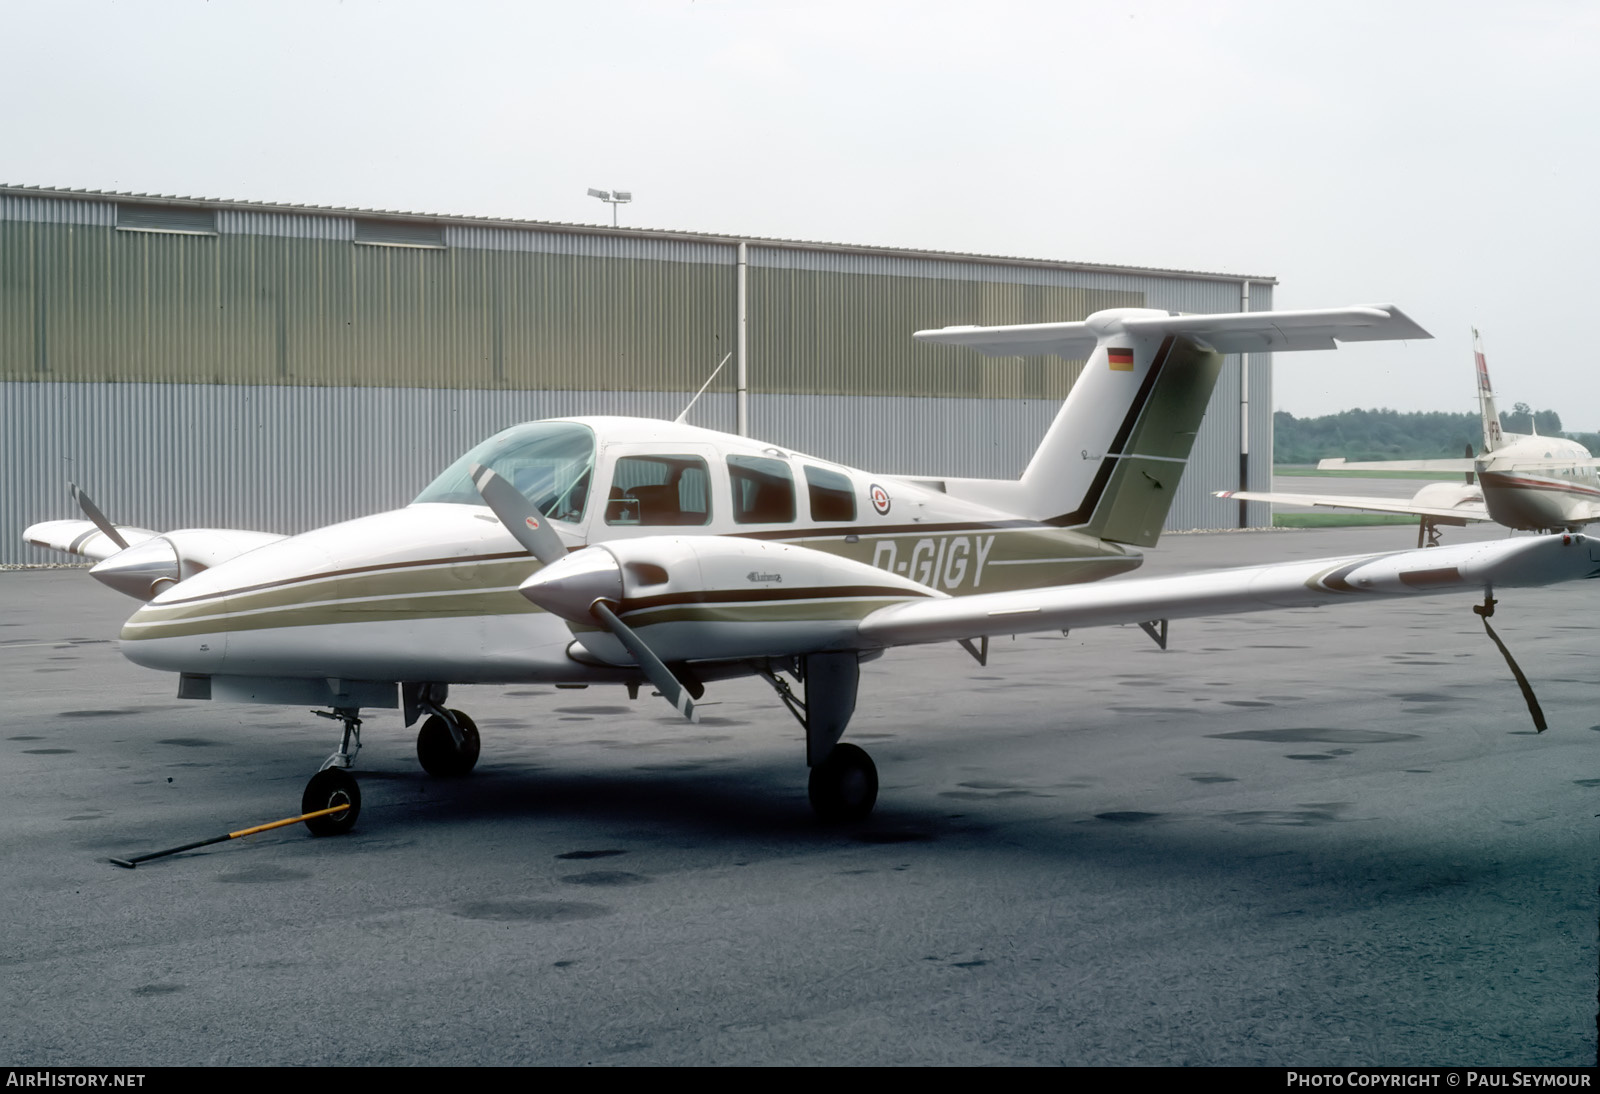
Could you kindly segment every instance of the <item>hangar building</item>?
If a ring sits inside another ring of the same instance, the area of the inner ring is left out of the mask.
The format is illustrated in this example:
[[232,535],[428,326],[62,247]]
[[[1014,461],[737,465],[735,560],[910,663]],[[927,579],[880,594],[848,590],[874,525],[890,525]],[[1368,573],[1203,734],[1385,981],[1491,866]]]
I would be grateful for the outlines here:
[[[77,480],[115,521],[160,529],[223,526],[289,533],[407,503],[438,471],[483,437],[518,421],[582,413],[675,417],[726,354],[733,356],[689,416],[690,423],[760,437],[786,448],[895,475],[1013,477],[1019,474],[1082,365],[1053,358],[984,359],[968,349],[914,344],[913,330],[952,325],[1078,320],[1103,307],[1144,306],[1191,312],[1270,310],[1275,279],[669,231],[0,185],[0,449],[6,470],[0,501],[0,562],[60,562],[60,555],[23,545],[20,531],[35,520],[77,516],[65,483]],[[1170,530],[1268,524],[1268,506],[1219,502],[1209,490],[1271,482],[1271,354],[1229,355],[1167,524]]]

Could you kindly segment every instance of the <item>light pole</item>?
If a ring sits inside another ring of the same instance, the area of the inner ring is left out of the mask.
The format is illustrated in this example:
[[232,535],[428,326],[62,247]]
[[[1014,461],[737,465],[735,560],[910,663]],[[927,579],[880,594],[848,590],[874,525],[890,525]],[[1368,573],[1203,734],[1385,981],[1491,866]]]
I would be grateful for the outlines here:
[[617,208],[619,204],[631,202],[632,198],[632,193],[628,191],[606,191],[593,188],[589,188],[587,192],[589,196],[597,198],[611,205],[613,210],[613,226],[617,227]]

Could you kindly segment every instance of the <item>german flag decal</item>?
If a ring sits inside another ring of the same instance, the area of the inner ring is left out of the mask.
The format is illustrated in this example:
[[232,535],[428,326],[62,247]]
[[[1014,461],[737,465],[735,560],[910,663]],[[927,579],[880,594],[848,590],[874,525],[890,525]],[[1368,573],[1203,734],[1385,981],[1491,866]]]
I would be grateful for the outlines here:
[[1108,359],[1110,369],[1114,371],[1132,371],[1134,367],[1134,358],[1132,349],[1116,348],[1108,348]]

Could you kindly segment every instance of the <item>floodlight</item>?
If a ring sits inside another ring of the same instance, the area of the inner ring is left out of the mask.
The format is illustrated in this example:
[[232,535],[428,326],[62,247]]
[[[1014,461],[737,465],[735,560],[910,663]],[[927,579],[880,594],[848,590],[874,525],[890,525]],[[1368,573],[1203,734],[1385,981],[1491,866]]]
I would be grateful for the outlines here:
[[612,205],[613,211],[613,227],[617,226],[617,205],[632,202],[633,196],[631,191],[609,191],[590,188],[587,191],[588,195]]

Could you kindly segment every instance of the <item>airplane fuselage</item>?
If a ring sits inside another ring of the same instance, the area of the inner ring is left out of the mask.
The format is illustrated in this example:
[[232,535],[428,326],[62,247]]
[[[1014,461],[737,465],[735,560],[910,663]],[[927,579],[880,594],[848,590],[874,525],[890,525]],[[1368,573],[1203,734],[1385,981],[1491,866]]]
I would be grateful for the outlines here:
[[[269,544],[188,578],[153,599],[128,621],[121,633],[123,652],[139,665],[211,678],[215,686],[258,701],[314,701],[343,682],[412,680],[446,683],[596,682],[636,677],[635,671],[582,656],[568,623],[537,608],[517,590],[540,567],[480,500],[454,483],[452,467],[411,506],[319,529]],[[654,420],[590,418],[531,424],[506,432],[522,444],[499,455],[506,477],[545,500],[544,509],[568,549],[647,536],[714,535],[799,546],[871,567],[898,580],[761,604],[759,622],[794,628],[864,614],[909,595],[964,595],[1098,580],[1139,566],[1139,553],[1068,528],[1023,519],[942,492],[935,484],[864,472],[726,434]],[[729,604],[723,613],[733,622],[758,610]],[[539,438],[546,427],[565,448]]]
[[1518,436],[1480,458],[1477,475],[1490,518],[1507,527],[1527,530],[1574,529],[1591,521],[1595,504],[1600,501],[1600,481],[1588,450],[1574,441],[1556,437]]

